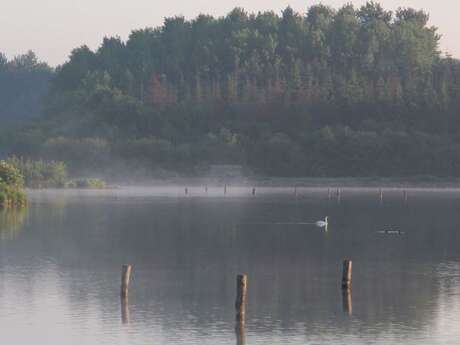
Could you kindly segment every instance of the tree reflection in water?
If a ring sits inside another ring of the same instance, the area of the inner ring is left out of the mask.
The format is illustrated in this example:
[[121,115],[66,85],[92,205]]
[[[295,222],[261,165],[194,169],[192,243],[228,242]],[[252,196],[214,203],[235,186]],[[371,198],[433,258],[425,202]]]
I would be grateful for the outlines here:
[[21,230],[22,230],[27,213],[27,209],[2,209],[0,212],[0,240],[11,240],[17,237]]

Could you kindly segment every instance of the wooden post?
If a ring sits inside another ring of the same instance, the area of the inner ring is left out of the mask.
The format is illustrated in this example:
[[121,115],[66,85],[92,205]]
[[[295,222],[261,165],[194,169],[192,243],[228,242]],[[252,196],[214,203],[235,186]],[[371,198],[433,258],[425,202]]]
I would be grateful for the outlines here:
[[408,193],[405,189],[403,192],[403,195],[404,203],[407,203],[408,201]]
[[227,193],[227,184],[225,184],[224,187],[224,195],[228,194]]
[[185,193],[185,195],[188,195],[188,189],[186,186],[184,191]]
[[121,288],[121,297],[125,298],[128,297],[128,292],[132,267],[131,265],[123,265],[122,268]]
[[380,203],[383,204],[383,191],[384,190],[380,189]]
[[244,326],[247,300],[247,274],[241,274],[237,276],[236,293],[235,310],[236,308],[236,320],[240,325]]
[[254,186],[252,189],[252,195],[255,196],[256,194],[256,189]]
[[207,195],[208,191],[208,187],[206,184],[205,188],[205,192]]
[[352,314],[352,294],[351,289],[342,289],[342,300],[343,312],[351,316]]
[[342,284],[342,289],[351,289],[352,283],[352,261],[350,260],[344,260],[343,265]]
[[297,197],[297,186],[295,186],[294,191],[295,196]]
[[340,205],[342,194],[342,193],[341,189],[338,189],[337,192],[337,201]]

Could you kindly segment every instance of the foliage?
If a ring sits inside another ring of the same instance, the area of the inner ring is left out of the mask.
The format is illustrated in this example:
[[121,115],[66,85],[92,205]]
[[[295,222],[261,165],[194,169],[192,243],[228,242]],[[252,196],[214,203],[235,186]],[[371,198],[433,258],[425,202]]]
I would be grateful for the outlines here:
[[66,188],[91,189],[104,189],[106,188],[106,184],[103,180],[99,179],[94,179],[89,178],[91,179],[81,179],[71,180],[66,183]]
[[428,15],[422,11],[399,9],[394,14],[373,1],[359,8],[349,4],[337,10],[323,5],[311,6],[303,16],[288,7],[280,15],[270,12],[250,14],[238,8],[221,18],[201,15],[191,21],[180,17],[166,18],[163,26],[133,31],[126,43],[118,38],[106,38],[95,52],[85,46],[75,49],[66,63],[58,69],[45,104],[44,115],[21,132],[12,142],[11,149],[21,154],[53,160],[67,160],[73,169],[106,169],[112,161],[121,160],[129,167],[142,165],[153,171],[159,168],[191,172],[198,166],[217,164],[240,164],[265,174],[284,176],[388,176],[421,174],[446,176],[460,173],[460,62],[439,53],[437,29],[428,25]]
[[68,177],[67,167],[65,163],[61,161],[46,161],[42,160],[34,161],[29,159],[19,158],[15,156],[7,158],[7,163],[17,168],[24,177],[26,186],[32,188],[48,188],[53,187],[55,188],[64,187]]
[[22,188],[24,185],[24,181],[19,169],[5,161],[1,160],[3,161],[0,161],[0,183],[9,186],[18,188]]
[[23,178],[18,169],[4,161],[0,161],[0,208],[17,207],[24,207],[27,202],[27,197],[23,189],[24,183]]
[[50,81],[55,72],[46,64],[39,61],[34,53],[30,51],[25,54],[16,56],[9,61],[0,51],[0,105],[0,119],[2,129],[8,127],[22,123],[26,120],[38,116],[43,103],[43,99],[48,90]]
[[30,159],[26,159],[22,157],[11,156],[5,162],[10,167],[14,168],[13,171],[20,176],[24,176],[25,185],[30,188],[73,188],[96,189],[103,189],[107,187],[104,181],[99,179],[76,179],[72,180],[68,178],[68,171],[66,163],[62,161],[49,161],[39,160],[35,161]]

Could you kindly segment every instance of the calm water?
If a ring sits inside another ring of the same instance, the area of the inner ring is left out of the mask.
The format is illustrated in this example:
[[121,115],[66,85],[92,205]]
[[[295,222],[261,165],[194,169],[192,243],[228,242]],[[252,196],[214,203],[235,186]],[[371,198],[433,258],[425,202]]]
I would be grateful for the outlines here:
[[[0,344],[236,344],[234,317],[235,276],[243,272],[249,275],[248,307],[245,344],[459,344],[460,337],[460,191],[411,190],[406,205],[399,190],[388,191],[381,206],[376,190],[344,190],[341,203],[328,199],[326,189],[301,189],[296,199],[291,189],[259,189],[256,197],[250,196],[250,190],[230,188],[225,198],[221,189],[211,189],[207,196],[201,188],[191,188],[189,197],[185,197],[183,188],[163,188],[95,192],[51,191],[31,192],[31,204],[27,212],[0,212]],[[134,268],[128,305],[121,306],[119,295],[120,271],[123,263],[132,263]],[[353,296],[343,298],[340,288],[341,266],[343,258],[353,259]],[[330,217],[329,232],[307,225],[271,225],[266,223],[311,222]],[[401,230],[405,235],[384,235],[377,232],[384,229]]]

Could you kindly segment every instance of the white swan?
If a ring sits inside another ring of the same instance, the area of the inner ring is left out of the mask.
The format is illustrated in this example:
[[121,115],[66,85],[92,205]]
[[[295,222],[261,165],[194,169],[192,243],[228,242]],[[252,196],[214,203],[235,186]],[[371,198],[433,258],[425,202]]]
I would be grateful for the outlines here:
[[321,220],[316,222],[315,225],[318,227],[325,228],[325,231],[327,231],[328,227],[328,217],[326,216],[324,220],[325,221]]

